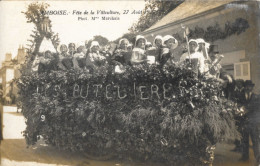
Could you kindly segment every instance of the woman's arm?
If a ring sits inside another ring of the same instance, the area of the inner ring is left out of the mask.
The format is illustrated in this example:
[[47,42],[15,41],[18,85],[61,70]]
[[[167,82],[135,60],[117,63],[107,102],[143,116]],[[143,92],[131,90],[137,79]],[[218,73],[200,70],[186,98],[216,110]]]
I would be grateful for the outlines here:
[[73,68],[76,69],[80,69],[77,58],[75,57],[72,58]]

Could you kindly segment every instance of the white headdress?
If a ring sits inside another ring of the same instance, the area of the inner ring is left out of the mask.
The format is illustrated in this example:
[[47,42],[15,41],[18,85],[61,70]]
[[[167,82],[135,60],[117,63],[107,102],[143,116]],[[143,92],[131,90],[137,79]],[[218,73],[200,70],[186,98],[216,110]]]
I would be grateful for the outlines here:
[[91,44],[90,48],[91,50],[93,46],[97,46],[100,47],[98,41],[92,41]]
[[200,38],[196,39],[196,40],[198,44],[200,43],[204,43],[206,48],[209,49],[210,44],[206,42],[205,41],[204,39]]
[[122,42],[125,41],[126,41],[128,45],[129,42],[128,39],[124,38],[123,38],[119,40],[119,44],[120,46]]
[[153,44],[155,45],[155,41],[157,40],[161,40],[163,43],[163,37],[159,35],[157,35],[154,40]]
[[197,46],[195,49],[196,53],[197,52],[199,48],[197,40],[193,39],[190,39],[189,42],[190,45],[190,42],[195,42]]
[[146,44],[146,38],[145,40],[144,36],[138,35],[136,37],[135,43],[135,47],[137,45],[137,41],[140,39],[144,39]]
[[176,44],[174,44],[172,49],[174,49],[178,46],[178,42],[174,37],[170,35],[167,35],[163,37],[163,44],[166,44],[164,43],[170,39],[174,39],[175,43]]

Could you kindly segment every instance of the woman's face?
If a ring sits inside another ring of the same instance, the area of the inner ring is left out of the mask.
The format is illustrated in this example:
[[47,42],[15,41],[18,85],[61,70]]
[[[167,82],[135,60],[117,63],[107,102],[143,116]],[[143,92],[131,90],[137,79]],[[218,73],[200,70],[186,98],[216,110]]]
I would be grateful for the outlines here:
[[82,46],[79,46],[77,49],[78,54],[79,53],[82,53],[84,48],[86,47]]
[[69,45],[69,52],[75,52],[75,45]]
[[52,57],[52,55],[50,51],[46,51],[45,54],[45,58],[51,59]]
[[137,42],[137,47],[143,49],[145,49],[145,40],[143,39],[139,39]]
[[130,51],[128,52],[132,51],[132,46],[128,46],[127,49],[127,51]]
[[174,39],[170,39],[165,42],[167,43],[165,43],[167,48],[172,49],[175,43],[175,40]]
[[60,49],[61,53],[66,53],[68,50],[66,45],[61,45]]
[[94,46],[91,48],[92,52],[97,52],[99,50],[99,46]]
[[204,47],[205,49],[205,43],[199,43],[199,51],[201,51]]
[[158,47],[158,48],[162,46],[162,40],[160,39],[156,39],[155,42],[156,47]]
[[127,50],[127,45],[128,45],[127,41],[123,40],[120,45],[120,49]]
[[197,43],[192,41],[192,42],[189,43],[189,48],[191,53],[195,52],[197,47]]

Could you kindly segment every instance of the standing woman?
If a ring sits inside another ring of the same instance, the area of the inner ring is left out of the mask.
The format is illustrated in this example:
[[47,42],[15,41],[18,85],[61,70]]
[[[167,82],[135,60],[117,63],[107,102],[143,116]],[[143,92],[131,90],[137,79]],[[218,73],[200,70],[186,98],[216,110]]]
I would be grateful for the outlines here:
[[206,42],[205,41],[204,39],[200,38],[195,40],[197,41],[197,42],[199,46],[198,51],[202,53],[205,59],[208,60],[209,58],[208,54],[210,46],[210,44]]
[[69,56],[68,53],[68,49],[66,45],[64,44],[63,43],[60,47],[59,59],[61,60],[62,59]]
[[86,53],[84,53],[85,46],[82,45],[77,48],[77,53],[74,54],[72,60],[73,64],[73,68],[76,69],[84,69],[86,65]]
[[67,57],[69,56],[68,51],[68,49],[66,45],[64,44],[63,43],[60,47],[59,60],[58,65],[59,69],[64,70],[66,70],[66,67],[62,64],[62,60]]
[[75,43],[69,43],[68,47],[69,51],[69,52],[70,57],[74,57],[73,56],[76,52],[76,48]]
[[[198,51],[199,52],[204,56],[205,60],[205,62],[204,62],[206,70],[209,70],[210,66],[210,65],[212,62],[210,58],[209,57],[208,53],[210,48],[210,44],[206,42],[205,41],[204,39],[200,38],[195,40],[197,41],[197,42],[199,46]],[[208,77],[209,75],[209,73],[205,73],[207,74]]]
[[63,52],[64,55],[62,59],[60,59],[61,62],[64,67],[61,67],[61,69],[69,70],[73,68],[73,57],[76,52],[75,49],[75,44],[73,43],[69,43],[68,48],[68,54],[67,52],[67,48],[66,50],[65,46],[64,46],[60,48],[61,50],[59,51]]
[[156,48],[161,49],[163,45],[163,37],[159,35],[158,34],[155,38],[153,43]]
[[174,37],[170,35],[167,35],[163,37],[163,43],[164,45],[162,49],[161,55],[159,59],[159,62],[160,66],[164,66],[165,65],[167,61],[171,59],[171,61],[176,61],[176,58],[174,57],[173,50],[178,46],[178,42]]
[[206,67],[205,66],[205,59],[202,53],[198,52],[199,46],[199,45],[196,40],[192,39],[190,39],[188,44],[189,44],[190,56],[187,52],[183,54],[182,55],[180,59],[181,64],[182,63],[186,61],[186,62],[190,60],[191,60],[193,66],[194,65],[199,70],[200,74],[202,74],[207,71]]
[[161,56],[161,55],[163,47],[163,37],[159,35],[158,34],[155,38],[153,43],[156,49],[156,62],[158,62],[158,64]]
[[124,38],[119,41],[119,45],[117,49],[114,51],[113,55],[113,59],[116,64],[120,65],[124,65],[128,63],[129,63],[130,59],[130,57],[128,57],[128,53],[127,55],[128,50],[127,48],[129,44],[129,41],[125,38]]
[[142,64],[146,62],[147,62],[147,57],[145,53],[145,48],[146,40],[143,36],[139,35],[137,35],[136,38],[135,46],[133,50],[132,49],[132,54],[130,62],[134,65],[138,64]]
[[93,71],[94,70],[99,68],[97,67],[100,67],[106,64],[107,63],[106,58],[106,57],[101,54],[99,50],[100,50],[100,47],[98,42],[96,41],[92,41],[90,48],[90,52],[89,53],[87,57],[86,55],[86,67],[91,70]]

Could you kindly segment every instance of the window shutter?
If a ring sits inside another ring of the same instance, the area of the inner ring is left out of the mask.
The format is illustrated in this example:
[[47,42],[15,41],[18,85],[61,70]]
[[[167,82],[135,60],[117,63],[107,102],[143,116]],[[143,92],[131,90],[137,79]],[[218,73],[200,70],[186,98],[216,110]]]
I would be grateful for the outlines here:
[[250,74],[250,62],[248,61],[246,62],[242,62],[234,63],[234,75],[235,79],[251,80],[249,79],[251,79]]

